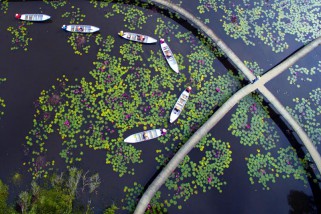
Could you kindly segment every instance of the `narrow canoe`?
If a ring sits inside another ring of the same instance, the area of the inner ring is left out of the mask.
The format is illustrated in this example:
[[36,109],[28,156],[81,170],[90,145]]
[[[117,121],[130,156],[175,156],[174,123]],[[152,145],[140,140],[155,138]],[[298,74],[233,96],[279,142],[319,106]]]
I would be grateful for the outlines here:
[[133,134],[127,137],[124,141],[124,142],[129,143],[136,143],[153,139],[161,136],[162,134],[162,130],[160,129],[152,129],[154,130],[149,130],[142,132],[138,132],[140,133]]
[[43,14],[17,14],[14,16],[18,19],[26,21],[34,21],[39,22],[49,20],[51,17],[49,15]]
[[170,123],[173,123],[178,118],[182,111],[185,105],[188,100],[191,91],[191,87],[187,87],[181,94],[174,107],[172,110],[170,117]]
[[142,43],[148,43],[148,44],[152,43],[156,43],[157,41],[157,40],[151,37],[144,35],[135,33],[127,32],[120,31],[118,34],[122,37],[128,40],[129,40]]
[[168,43],[165,43],[164,39],[160,39],[160,43],[162,51],[168,63],[173,70],[177,73],[179,73],[179,70],[177,62],[171,50],[167,44]]
[[63,24],[62,29],[70,32],[85,33],[94,33],[100,30],[99,28],[94,26],[88,25],[64,25]]

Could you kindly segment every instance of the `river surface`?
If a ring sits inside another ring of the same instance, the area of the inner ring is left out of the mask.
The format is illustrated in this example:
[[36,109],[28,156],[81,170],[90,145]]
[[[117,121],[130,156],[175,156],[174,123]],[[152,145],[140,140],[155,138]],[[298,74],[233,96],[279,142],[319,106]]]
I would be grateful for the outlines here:
[[[86,15],[85,22],[101,28],[99,33],[103,36],[112,35],[115,39],[115,47],[126,43],[116,34],[124,28],[123,18],[118,15],[108,19],[103,18],[106,9],[97,9],[87,1],[69,1],[67,5],[61,8],[55,9],[39,1],[10,1],[8,10],[6,14],[0,13],[0,36],[1,40],[0,57],[0,77],[8,79],[0,86],[0,97],[5,100],[6,106],[4,115],[0,121],[0,178],[10,185],[10,197],[12,201],[19,192],[27,188],[32,177],[23,163],[29,160],[28,153],[25,143],[25,138],[33,127],[33,122],[35,111],[34,102],[39,98],[41,90],[48,90],[53,85],[57,84],[56,79],[64,75],[73,82],[75,78],[82,78],[91,79],[89,72],[93,67],[98,47],[93,45],[90,49],[88,54],[76,55],[70,46],[66,41],[69,34],[60,28],[67,21],[60,16],[72,5],[81,8],[82,13]],[[231,115],[235,112],[235,106],[213,129],[210,133],[217,138],[230,142],[233,160],[228,168],[224,173],[224,179],[228,184],[222,187],[223,192],[219,193],[214,189],[205,193],[194,195],[186,202],[182,202],[182,211],[173,206],[169,208],[169,213],[182,213],[186,214],[199,213],[288,213],[293,205],[289,204],[289,198],[295,204],[299,204],[302,200],[312,196],[311,186],[304,186],[303,182],[292,179],[278,180],[269,191],[263,191],[259,185],[251,185],[247,173],[245,158],[257,148],[245,147],[237,142],[240,141],[227,130],[230,124]],[[157,171],[154,151],[158,149],[157,144],[136,144],[137,148],[143,151],[141,158],[144,162],[135,166],[135,175],[126,174],[121,178],[113,171],[111,166],[105,164],[105,152],[84,148],[85,155],[77,166],[85,170],[100,173],[102,183],[97,194],[92,196],[96,213],[102,213],[103,209],[113,201],[119,204],[124,196],[123,188],[135,182],[145,185],[150,182],[156,175]],[[208,18],[212,21],[208,24],[242,60],[258,62],[265,71],[272,68],[303,45],[290,36],[286,38],[289,44],[289,49],[281,53],[275,54],[270,48],[258,41],[254,47],[245,45],[240,39],[234,39],[226,35],[219,19],[214,18],[222,15],[218,13],[207,13]],[[12,35],[6,29],[11,26],[19,26],[18,21],[13,17],[16,12],[23,13],[43,13],[51,15],[52,21],[44,23],[35,23],[28,27],[29,34],[32,40],[28,46],[28,51],[19,50],[15,51],[10,51]],[[268,88],[278,97],[284,106],[293,106],[293,97],[307,97],[309,92],[319,86],[320,74],[313,76],[315,80],[307,87],[298,88],[288,84],[286,71],[274,80],[267,84]],[[57,167],[61,170],[65,169],[64,161],[59,158],[61,138],[56,134],[52,134],[48,140],[48,159],[55,158]],[[298,142],[285,134],[286,128],[281,125],[277,128],[280,138],[277,147],[283,147],[291,145],[291,140]],[[317,49],[300,61],[300,65],[312,65],[317,66],[317,62],[320,58],[320,50]],[[171,43],[171,49],[185,56],[191,52],[188,46],[177,43]],[[153,35],[155,22],[147,22],[141,31],[147,35]],[[23,175],[23,182],[19,185],[14,185],[10,179],[16,171]],[[196,29],[183,22],[179,22],[180,26],[176,31],[187,32]],[[197,13],[196,2],[181,4],[193,13]],[[216,69],[223,75],[226,71],[226,65],[220,62],[216,62]],[[154,17],[162,16],[152,9],[143,9],[146,14],[150,14]],[[156,52],[159,45],[152,45],[147,47]],[[191,151],[191,157],[197,158],[198,153]],[[144,52],[143,58],[148,58],[148,52]],[[280,119],[272,118],[275,123],[279,123]],[[118,51],[113,51],[114,56],[119,56]],[[123,214],[129,211],[118,211]],[[167,20],[171,20],[170,16],[165,18]]]

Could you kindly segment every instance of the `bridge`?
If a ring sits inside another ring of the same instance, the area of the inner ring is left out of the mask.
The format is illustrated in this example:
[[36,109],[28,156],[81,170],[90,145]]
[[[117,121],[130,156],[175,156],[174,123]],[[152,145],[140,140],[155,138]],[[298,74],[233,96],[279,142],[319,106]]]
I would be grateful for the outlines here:
[[321,157],[316,148],[306,133],[298,123],[273,94],[266,88],[264,84],[271,80],[290,67],[300,59],[313,50],[321,44],[321,36],[302,48],[293,55],[266,73],[261,78],[257,78],[238,57],[214,32],[192,14],[180,7],[168,1],[162,0],[152,0],[150,1],[163,6],[174,11],[194,25],[212,40],[224,53],[231,61],[245,76],[250,82],[256,81],[242,88],[231,97],[202,125],[180,149],[162,170],[149,186],[141,198],[135,210],[134,214],[143,214],[152,198],[171,174],[178,166],[184,158],[207,133],[243,98],[257,89],[273,106],[286,121],[296,133],[309,152],[319,172],[321,173]]

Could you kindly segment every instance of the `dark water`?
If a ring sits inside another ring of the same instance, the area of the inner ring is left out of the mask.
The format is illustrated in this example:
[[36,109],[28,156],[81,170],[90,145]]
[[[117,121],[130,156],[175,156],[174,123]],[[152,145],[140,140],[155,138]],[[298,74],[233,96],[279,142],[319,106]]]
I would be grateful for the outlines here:
[[[55,10],[49,6],[37,1],[30,1],[26,2],[10,2],[7,14],[0,14],[0,36],[1,40],[0,57],[0,77],[6,77],[7,81],[1,85],[0,95],[5,101],[6,105],[5,114],[0,123],[0,178],[11,186],[11,199],[17,195],[19,191],[24,190],[31,179],[30,175],[21,164],[28,159],[24,154],[25,137],[32,128],[33,124],[33,116],[35,109],[33,103],[39,97],[41,90],[47,90],[56,83],[56,79],[64,74],[71,80],[82,77],[91,78],[88,73],[93,67],[92,63],[96,56],[97,48],[93,46],[86,55],[80,56],[75,55],[66,41],[68,34],[60,29],[65,20],[61,18],[61,10]],[[234,137],[227,131],[233,109],[212,131],[213,136],[220,139],[231,143],[232,155],[233,160],[230,167],[225,172],[224,178],[228,183],[221,194],[214,190],[193,196],[188,202],[182,204],[184,208],[180,211],[173,207],[169,209],[169,213],[288,213],[291,207],[312,196],[311,187],[304,187],[302,182],[291,180],[282,180],[271,186],[271,191],[262,191],[259,186],[251,185],[248,179],[245,158],[254,148],[245,147],[239,144],[238,139]],[[92,197],[97,214],[114,201],[117,205],[124,196],[123,188],[135,182],[146,184],[155,176],[157,163],[154,159],[154,152],[158,147],[154,144],[137,144],[137,148],[142,150],[143,163],[135,167],[135,176],[125,175],[120,178],[112,170],[111,166],[105,164],[105,153],[88,149],[84,151],[85,156],[79,167],[92,172],[99,172],[102,182],[97,195]],[[213,30],[222,38],[242,60],[261,62],[261,67],[267,70],[274,66],[302,45],[295,42],[291,42],[291,48],[281,54],[275,54],[268,48],[263,45],[258,45],[254,47],[247,46],[239,40],[235,40],[225,35],[218,20],[211,16]],[[26,13],[37,13],[41,12],[52,15],[52,21],[45,23],[36,23],[29,27],[29,33],[33,39],[28,48],[28,52],[18,51],[10,51],[11,35],[5,30],[10,26],[17,26],[18,22],[14,18],[15,12]],[[96,10],[86,1],[70,1],[68,3],[81,8],[86,15],[86,23],[101,27],[100,35],[115,35],[124,27],[116,23],[122,23],[117,16],[110,19],[101,18],[104,14],[104,10]],[[283,74],[266,86],[286,105],[292,105],[293,94],[306,95],[308,90],[279,87],[280,83],[286,81],[287,75]],[[48,142],[49,155],[56,158],[57,165],[60,169],[64,169],[63,161],[58,156],[60,140],[58,136],[51,136]],[[25,182],[20,186],[11,185],[10,177],[16,172],[22,173]],[[319,59],[319,55],[316,51],[302,61],[303,64],[310,64]],[[148,23],[141,33],[148,34],[153,34],[152,27],[155,23]],[[286,136],[281,134],[280,146],[289,146],[289,141]],[[184,54],[185,49],[180,47],[180,44],[172,44],[172,49]],[[116,40],[115,46],[124,43],[124,40]],[[186,5],[189,11],[193,11],[193,4]],[[182,25],[179,30],[183,32],[189,31]],[[319,81],[314,81],[312,87],[317,86]],[[259,50],[260,54],[252,54],[254,50]],[[159,48],[151,46],[152,51]],[[293,205],[289,204],[288,200],[293,201]],[[191,156],[198,156],[192,152]],[[279,129],[280,134],[284,130]],[[157,17],[160,14],[153,14]]]

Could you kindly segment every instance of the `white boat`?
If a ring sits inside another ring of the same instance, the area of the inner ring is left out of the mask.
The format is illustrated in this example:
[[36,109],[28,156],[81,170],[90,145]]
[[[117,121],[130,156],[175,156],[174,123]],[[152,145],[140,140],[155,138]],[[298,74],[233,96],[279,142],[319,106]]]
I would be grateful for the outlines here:
[[170,116],[170,123],[173,123],[178,118],[182,111],[185,105],[188,100],[191,91],[191,87],[189,86],[182,92],[173,109]]
[[149,130],[142,132],[138,132],[140,133],[133,134],[127,137],[124,141],[124,142],[129,143],[136,143],[149,140],[154,139],[163,135],[167,133],[166,129],[152,129],[154,130]]
[[39,22],[49,20],[51,17],[49,15],[43,14],[17,14],[14,16],[18,19],[26,21],[34,21]]
[[129,40],[138,42],[143,43],[156,43],[157,41],[157,40],[151,37],[144,35],[135,33],[127,32],[126,32],[121,31],[117,34],[124,38]]
[[64,25],[63,24],[62,29],[70,32],[85,33],[94,33],[100,30],[100,28],[94,26],[88,25]]
[[167,44],[168,43],[165,43],[164,39],[160,39],[160,43],[162,51],[168,63],[173,70],[177,73],[179,73],[179,70],[177,62],[171,50]]

